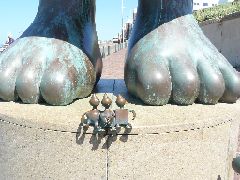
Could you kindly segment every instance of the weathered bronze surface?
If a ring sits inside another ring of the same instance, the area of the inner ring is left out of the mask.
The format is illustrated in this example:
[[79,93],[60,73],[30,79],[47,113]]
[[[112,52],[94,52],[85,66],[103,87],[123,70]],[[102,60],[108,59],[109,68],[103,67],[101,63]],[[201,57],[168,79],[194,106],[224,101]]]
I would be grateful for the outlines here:
[[239,156],[235,158],[234,159],[232,163],[233,168],[235,172],[240,174],[240,156]]
[[102,69],[102,64],[96,31],[95,16],[95,0],[40,0],[37,16],[34,21],[18,40],[13,43],[10,48],[0,55],[0,98],[7,101],[13,101],[19,98],[25,103],[37,103],[42,99],[48,103],[54,105],[65,105],[71,103],[74,99],[86,97],[91,93],[94,86],[100,78]]
[[92,107],[93,105],[93,109],[85,113],[82,117],[81,123],[87,128],[90,126],[93,126],[94,128],[94,132],[97,132],[99,130],[98,127],[99,118],[100,112],[97,108],[100,102],[96,95],[94,94],[93,94],[89,102]]
[[119,95],[117,98],[116,103],[120,108],[121,109],[111,110],[110,108],[112,104],[112,100],[105,94],[101,102],[105,109],[104,111],[101,111],[97,109],[98,105],[99,105],[99,101],[95,94],[93,94],[89,102],[93,107],[93,109],[85,113],[82,117],[81,125],[87,128],[90,126],[94,127],[94,134],[98,134],[97,133],[102,135],[107,134],[116,134],[118,129],[119,130],[122,126],[123,127],[127,129],[131,129],[132,128],[130,123],[129,122],[129,117],[128,113],[130,112],[133,113],[133,121],[136,117],[136,114],[134,110],[123,109],[126,102],[126,101],[123,97]]
[[115,103],[118,104],[116,105],[122,109],[123,107],[124,109],[124,107],[127,102],[125,98],[124,98],[120,95],[118,95]]
[[199,26],[192,14],[192,10],[193,0],[139,0],[138,12],[136,21],[129,44],[127,57],[125,65],[125,82],[130,93],[138,97],[147,104],[154,105],[163,105],[169,102],[181,105],[189,105],[197,101],[204,104],[215,104],[220,101],[230,103],[234,103],[240,96],[240,79],[237,73],[234,69],[205,36]]
[[111,104],[112,106],[112,100],[106,95],[108,94],[105,94],[101,102],[105,109],[104,111],[100,113],[100,127],[104,128],[102,129],[111,128],[114,120],[115,116],[114,112],[110,109]]
[[124,109],[124,107],[127,102],[125,98],[124,98],[120,95],[118,95],[116,101],[116,103],[120,109],[118,109],[114,110],[115,116],[115,120],[113,126],[117,127],[117,128],[121,126],[123,126],[127,128],[131,128],[131,123],[130,125],[128,121],[129,117],[129,113],[130,111],[133,115],[133,119],[132,119],[133,121],[136,117],[136,114],[134,110],[132,110]]
[[[205,104],[215,104],[220,101],[230,103],[234,103],[240,96],[240,78],[234,69],[205,36],[192,15],[192,0],[139,0],[138,13],[130,41],[125,68],[125,81],[130,93],[138,97],[147,104],[154,105],[163,105],[170,102],[182,105],[188,105],[198,101]],[[95,0],[40,0],[37,16],[28,29],[5,51],[0,56],[0,98],[7,101],[15,101],[20,99],[25,103],[37,103],[43,100],[52,105],[67,105],[75,99],[86,97],[91,93],[94,86],[100,78],[102,70],[102,63],[98,43],[95,20]]]

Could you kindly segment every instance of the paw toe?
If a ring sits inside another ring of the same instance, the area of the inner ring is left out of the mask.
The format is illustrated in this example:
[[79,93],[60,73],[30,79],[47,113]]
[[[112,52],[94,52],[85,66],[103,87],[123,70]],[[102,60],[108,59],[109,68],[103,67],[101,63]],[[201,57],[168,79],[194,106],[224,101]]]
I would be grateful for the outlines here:
[[164,63],[160,65],[153,64],[138,70],[138,76],[136,86],[136,90],[138,97],[140,97],[146,104],[155,105],[163,105],[167,104],[170,98],[171,94],[171,87],[172,89],[170,74],[168,69]]
[[69,81],[66,67],[59,59],[55,59],[48,69],[45,70],[42,77],[40,87],[41,94],[47,103],[54,105],[65,105],[73,101],[72,86],[71,82]]
[[[73,65],[70,60],[63,60],[55,59],[44,72],[41,80],[40,89],[41,94],[47,103],[54,105],[66,105],[71,103],[75,98],[85,97],[90,94],[94,86],[95,82],[96,75],[93,68],[85,67],[87,69],[80,69],[82,70],[77,69],[77,65]],[[89,78],[90,75],[93,78]]]
[[198,65],[198,72],[200,80],[200,92],[198,98],[199,101],[204,104],[214,104],[218,103],[219,99],[221,98],[223,94],[225,89],[225,85],[223,77],[221,73],[218,69],[213,67],[208,63],[200,62]]
[[223,69],[221,69],[221,70],[225,83],[225,90],[223,95],[220,101],[228,103],[235,103],[236,101],[240,96],[240,77],[236,71],[231,67],[227,67]]
[[175,103],[181,105],[189,105],[193,104],[199,93],[199,87],[200,85],[198,76],[197,72],[194,68],[191,63],[184,63],[177,61],[173,61],[175,62],[170,62],[170,69],[172,80],[172,95],[171,100]]
[[17,76],[21,67],[21,59],[15,59],[12,61],[7,61],[2,64],[0,71],[0,98],[7,101],[13,101],[17,99],[18,97],[16,91],[15,92],[16,80]]
[[27,63],[24,65],[23,66],[18,76],[16,83],[16,88],[18,95],[22,101],[22,102],[27,103],[33,104],[39,102],[40,94],[40,89],[39,91],[40,83],[41,79],[43,70],[42,64],[38,63],[39,61],[38,62],[35,58],[34,61],[31,61]]

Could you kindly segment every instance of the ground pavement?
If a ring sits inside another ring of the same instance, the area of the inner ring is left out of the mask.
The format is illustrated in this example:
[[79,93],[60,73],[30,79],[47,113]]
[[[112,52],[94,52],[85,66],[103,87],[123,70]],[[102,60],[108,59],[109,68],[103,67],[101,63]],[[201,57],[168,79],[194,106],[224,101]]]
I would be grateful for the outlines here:
[[122,49],[116,53],[114,53],[110,55],[103,59],[103,71],[101,79],[123,79],[124,77],[124,64],[126,52],[126,49]]
[[[124,63],[127,50],[125,49],[123,49],[116,53],[114,53],[110,55],[103,59],[103,71],[102,75],[101,80],[110,80],[124,79]],[[237,151],[239,155],[240,153],[240,133],[239,136],[239,144],[238,149]],[[235,176],[234,180],[240,180],[240,175],[235,175]]]

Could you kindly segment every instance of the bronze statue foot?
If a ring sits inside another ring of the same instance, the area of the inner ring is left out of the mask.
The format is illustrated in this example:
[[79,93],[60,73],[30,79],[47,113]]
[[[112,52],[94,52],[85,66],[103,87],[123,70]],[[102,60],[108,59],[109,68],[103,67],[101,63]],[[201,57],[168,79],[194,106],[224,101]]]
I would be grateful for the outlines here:
[[138,15],[129,45],[128,53],[125,68],[125,81],[128,88],[129,92],[143,100],[146,104],[155,105],[163,105],[172,102],[181,105],[189,105],[195,102],[196,100],[204,104],[215,104],[220,101],[228,103],[234,103],[240,96],[240,79],[237,72],[204,35],[198,24],[192,14],[192,0],[151,0],[151,2],[147,0],[139,0]]
[[38,103],[41,98],[51,105],[65,105],[71,103],[74,99],[86,97],[91,93],[94,86],[100,77],[102,68],[102,64],[97,39],[95,20],[95,0],[89,0],[85,1],[81,0],[40,0],[38,13],[34,21],[31,25],[15,43],[8,49],[0,55],[0,98],[7,101],[14,101],[19,98],[25,103]]

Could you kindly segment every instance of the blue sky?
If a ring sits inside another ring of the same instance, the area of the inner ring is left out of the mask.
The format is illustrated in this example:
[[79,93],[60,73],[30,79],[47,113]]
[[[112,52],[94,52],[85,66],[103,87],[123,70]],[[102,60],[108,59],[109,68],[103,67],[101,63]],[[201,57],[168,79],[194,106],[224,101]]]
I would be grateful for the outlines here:
[[[38,5],[39,0],[5,0],[1,1],[0,12],[0,19],[1,17],[0,26],[0,44],[4,43],[8,34],[11,33],[16,38],[29,26],[36,16]],[[99,39],[103,40],[107,40],[112,39],[113,36],[117,35],[117,33],[121,31],[121,0],[96,0],[97,12],[96,20]],[[124,12],[124,16],[125,22],[132,14],[133,9],[137,7],[137,0],[124,0],[125,7]]]

